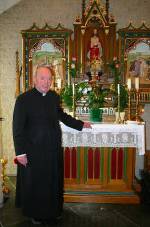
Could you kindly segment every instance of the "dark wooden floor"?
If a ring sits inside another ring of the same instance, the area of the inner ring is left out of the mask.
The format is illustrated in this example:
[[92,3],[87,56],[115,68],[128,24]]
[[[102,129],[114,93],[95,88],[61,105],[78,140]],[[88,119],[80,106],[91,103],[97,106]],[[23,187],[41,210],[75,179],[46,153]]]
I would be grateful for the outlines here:
[[[98,204],[64,203],[64,209],[63,218],[60,223],[54,226],[63,227],[120,227],[150,227],[150,205],[146,205],[142,204],[135,205],[107,204]],[[23,217],[20,210],[14,207],[15,184],[15,180],[12,176],[9,181],[11,192],[7,200],[4,204],[3,208],[0,209],[0,220],[2,224],[1,227],[32,227],[36,225],[31,224],[30,220]],[[40,227],[43,225],[37,225]],[[50,225],[53,226],[55,225]]]

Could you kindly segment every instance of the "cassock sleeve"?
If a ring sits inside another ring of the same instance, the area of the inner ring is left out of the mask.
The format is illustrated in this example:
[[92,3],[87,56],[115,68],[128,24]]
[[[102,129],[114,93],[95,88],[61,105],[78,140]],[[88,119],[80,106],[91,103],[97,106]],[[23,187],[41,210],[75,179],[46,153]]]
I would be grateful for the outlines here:
[[26,113],[24,103],[21,96],[19,96],[16,101],[14,109],[13,118],[13,138],[14,142],[15,150],[16,155],[19,155],[27,153],[27,141],[25,137],[25,131],[26,117]]
[[66,125],[77,130],[81,131],[83,128],[84,122],[80,120],[78,120],[76,119],[64,112],[60,104],[60,99],[58,95],[57,98],[57,104],[58,112],[59,120],[61,121]]

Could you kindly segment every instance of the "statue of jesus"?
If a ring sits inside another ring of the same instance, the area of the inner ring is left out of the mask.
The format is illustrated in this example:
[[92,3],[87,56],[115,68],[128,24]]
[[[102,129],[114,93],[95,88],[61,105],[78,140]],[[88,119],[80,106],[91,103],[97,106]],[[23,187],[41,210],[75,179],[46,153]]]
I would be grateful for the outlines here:
[[91,37],[90,44],[89,54],[90,62],[92,62],[94,60],[100,60],[102,55],[102,47],[100,42],[99,39],[97,32],[97,31],[96,27],[93,31],[93,36]]

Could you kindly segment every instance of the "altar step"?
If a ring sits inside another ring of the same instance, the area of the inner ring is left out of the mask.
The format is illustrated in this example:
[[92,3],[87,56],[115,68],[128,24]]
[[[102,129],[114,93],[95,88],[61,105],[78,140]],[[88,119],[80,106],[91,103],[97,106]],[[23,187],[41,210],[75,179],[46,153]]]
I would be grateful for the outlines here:
[[135,192],[131,191],[132,192],[92,192],[70,191],[66,191],[64,194],[64,202],[69,202],[92,203],[108,203],[113,204],[111,203],[118,204],[138,204],[140,203],[140,199],[139,195]]

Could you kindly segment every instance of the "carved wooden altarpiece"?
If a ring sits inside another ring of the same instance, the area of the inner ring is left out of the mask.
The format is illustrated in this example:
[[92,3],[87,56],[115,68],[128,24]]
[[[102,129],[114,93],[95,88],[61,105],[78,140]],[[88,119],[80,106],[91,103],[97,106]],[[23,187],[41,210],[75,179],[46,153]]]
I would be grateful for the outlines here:
[[95,29],[97,30],[97,35],[99,42],[101,46],[101,55],[100,59],[102,63],[98,69],[102,71],[107,75],[105,79],[107,80],[108,74],[107,66],[113,58],[117,54],[116,35],[116,23],[112,15],[109,15],[109,1],[107,0],[104,5],[100,0],[94,0],[88,2],[84,0],[82,2],[82,19],[78,15],[73,25],[74,25],[74,40],[71,39],[72,30],[65,28],[60,24],[59,24],[54,28],[50,26],[46,23],[44,27],[40,28],[34,23],[32,27],[26,30],[21,30],[22,38],[22,73],[19,69],[18,53],[16,53],[16,96],[21,93],[33,87],[33,77],[34,69],[38,64],[45,63],[52,65],[56,68],[55,71],[55,75],[54,88],[61,87],[66,83],[70,84],[71,80],[68,66],[74,56],[76,59],[76,64],[81,66],[77,76],[78,77],[85,75],[88,71],[92,71],[93,66],[96,67],[97,61],[90,62],[89,56],[90,42],[92,36]]
[[81,64],[81,69],[80,74],[84,74],[91,70],[92,66],[90,63],[89,56],[88,56],[90,45],[90,40],[93,35],[93,32],[96,28],[97,32],[97,36],[101,45],[101,51],[102,51],[101,55],[102,65],[101,70],[102,68],[103,72],[107,72],[107,66],[113,58],[117,54],[116,39],[116,23],[113,16],[109,14],[109,1],[106,0],[106,4],[105,5],[100,1],[91,1],[87,4],[86,5],[86,1],[82,0],[82,18],[78,17],[76,19],[74,23],[74,55],[76,58],[79,64]]

